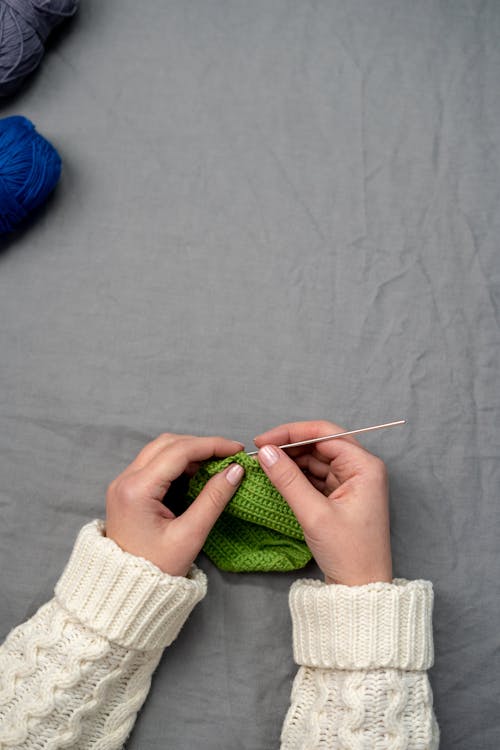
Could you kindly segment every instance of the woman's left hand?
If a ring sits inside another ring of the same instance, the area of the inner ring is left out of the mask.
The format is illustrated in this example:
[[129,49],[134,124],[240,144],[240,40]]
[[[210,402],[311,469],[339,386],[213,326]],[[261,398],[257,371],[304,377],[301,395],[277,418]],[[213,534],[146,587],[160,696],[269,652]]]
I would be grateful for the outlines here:
[[220,437],[202,437],[164,433],[143,448],[136,458],[108,487],[106,497],[106,536],[114,540],[123,550],[150,560],[164,572],[176,576],[185,576],[204,544],[209,532],[240,484],[244,471],[238,464],[233,464],[211,478],[191,505],[177,518],[168,507],[168,490],[172,482],[183,473],[192,474],[198,469],[201,461],[214,457],[225,458],[243,449],[242,443]]

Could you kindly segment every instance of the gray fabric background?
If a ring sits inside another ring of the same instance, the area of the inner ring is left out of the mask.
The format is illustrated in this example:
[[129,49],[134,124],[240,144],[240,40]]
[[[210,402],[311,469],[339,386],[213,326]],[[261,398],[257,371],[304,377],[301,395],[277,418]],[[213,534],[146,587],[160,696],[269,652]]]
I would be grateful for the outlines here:
[[[331,1],[83,0],[80,14],[52,42],[40,70],[18,95],[3,104],[1,115],[26,114],[61,152],[65,171],[56,193],[31,226],[2,242],[0,253],[0,553],[1,638],[49,599],[82,524],[103,514],[106,487],[147,442],[163,431],[229,435],[251,445],[254,434],[286,421],[326,417],[349,428],[407,417],[409,426],[364,437],[363,444],[385,460],[390,471],[393,551],[396,575],[429,579],[435,584],[435,666],[430,673],[444,750],[496,750],[500,746],[499,691],[500,656],[499,515],[499,266],[500,6],[496,0],[337,0]],[[209,575],[209,592],[163,659],[127,747],[131,750],[277,749],[294,673],[287,597],[290,583],[300,575],[318,576],[314,564],[296,575],[221,574],[202,554],[199,564]]]

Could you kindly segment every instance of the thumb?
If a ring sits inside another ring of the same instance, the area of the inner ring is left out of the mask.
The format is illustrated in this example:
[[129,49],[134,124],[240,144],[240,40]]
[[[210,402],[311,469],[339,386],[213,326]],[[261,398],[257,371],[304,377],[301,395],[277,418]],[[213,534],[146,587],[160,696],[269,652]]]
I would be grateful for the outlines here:
[[232,463],[222,471],[210,478],[196,498],[177,520],[181,521],[184,528],[189,531],[190,536],[195,538],[203,545],[213,526],[232,497],[240,484],[244,474],[244,468],[236,463]]
[[272,483],[291,507],[300,525],[304,527],[311,524],[311,515],[324,509],[324,496],[314,488],[294,461],[283,451],[275,445],[265,445],[259,449],[258,458],[262,468]]

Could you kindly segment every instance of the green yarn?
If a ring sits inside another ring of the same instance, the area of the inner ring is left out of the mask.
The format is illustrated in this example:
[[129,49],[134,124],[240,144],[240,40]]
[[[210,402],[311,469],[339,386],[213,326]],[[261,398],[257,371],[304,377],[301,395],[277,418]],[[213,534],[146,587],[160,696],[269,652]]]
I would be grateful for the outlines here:
[[190,481],[187,496],[189,504],[197,497],[210,477],[221,471],[232,463],[238,463],[244,467],[245,475],[237,491],[215,524],[206,541],[203,550],[216,566],[222,570],[234,572],[277,571],[289,571],[304,567],[313,556],[304,541],[303,532],[292,510],[269,480],[257,461],[242,451],[224,459],[204,462]]

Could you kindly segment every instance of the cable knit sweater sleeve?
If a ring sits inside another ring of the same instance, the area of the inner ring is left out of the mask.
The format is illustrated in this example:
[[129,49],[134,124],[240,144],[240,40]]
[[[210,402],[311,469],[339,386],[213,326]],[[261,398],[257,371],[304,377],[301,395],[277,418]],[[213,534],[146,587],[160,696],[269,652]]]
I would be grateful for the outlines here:
[[439,744],[439,732],[433,711],[432,693],[426,672],[433,662],[432,616],[433,590],[430,581],[394,579],[392,583],[374,583],[363,586],[328,585],[316,580],[298,580],[291,587],[289,600],[293,625],[294,659],[300,667],[293,684],[291,703],[282,729],[281,750],[436,750]]
[[[194,564],[186,578],[169,576],[145,559],[125,553],[110,539],[106,538],[104,521],[96,520],[82,527],[67,565],[56,586],[54,598],[40,608],[31,619],[12,630],[0,648],[0,750],[42,750],[70,747],[77,750],[113,750],[123,746],[150,688],[151,678],[165,648],[175,639],[194,606],[206,595],[206,577]],[[319,581],[299,580],[290,589],[290,605],[293,624],[295,661],[301,666],[293,683],[291,704],[282,729],[281,750],[397,750],[437,750],[438,730],[432,708],[432,696],[425,670],[432,665],[432,585],[428,582],[397,579],[391,584],[378,583],[360,587],[328,586]]]
[[81,750],[110,750],[121,748],[132,727],[149,690],[152,675],[165,648],[175,639],[189,614],[206,593],[206,576],[194,564],[186,578],[169,576],[148,561],[125,552],[106,536],[104,522],[96,519],[81,529],[66,567],[55,588],[55,597],[42,606],[29,620],[12,630],[0,648],[0,750],[16,748],[43,750],[65,747]]

